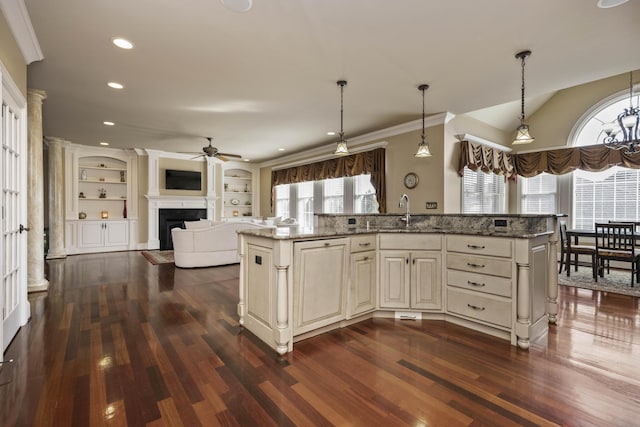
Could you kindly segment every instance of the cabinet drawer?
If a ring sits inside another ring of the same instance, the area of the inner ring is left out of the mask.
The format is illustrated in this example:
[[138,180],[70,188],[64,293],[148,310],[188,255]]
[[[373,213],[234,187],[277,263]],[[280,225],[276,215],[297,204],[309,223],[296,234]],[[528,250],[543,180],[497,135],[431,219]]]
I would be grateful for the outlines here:
[[354,237],[351,238],[351,253],[354,253],[371,250],[376,250],[376,234],[369,234],[371,235],[366,235]]
[[447,284],[449,285],[485,293],[489,293],[506,297],[511,297],[512,293],[512,283],[511,279],[492,276],[451,269],[447,271]]
[[512,277],[512,261],[510,260],[492,258],[448,253],[447,256],[447,268],[452,269],[503,277],[510,278]]
[[507,328],[511,328],[511,317],[512,304],[510,300],[499,297],[484,294],[480,294],[476,292],[453,288],[447,288],[447,308],[448,312],[457,314],[487,322]]
[[402,233],[392,234],[380,234],[380,240],[379,245],[381,249],[412,250],[441,250],[442,246],[442,235],[438,234],[414,234]]
[[455,235],[447,236],[447,251],[467,253],[478,255],[505,257],[512,257],[512,240],[505,238],[486,237],[478,236]]

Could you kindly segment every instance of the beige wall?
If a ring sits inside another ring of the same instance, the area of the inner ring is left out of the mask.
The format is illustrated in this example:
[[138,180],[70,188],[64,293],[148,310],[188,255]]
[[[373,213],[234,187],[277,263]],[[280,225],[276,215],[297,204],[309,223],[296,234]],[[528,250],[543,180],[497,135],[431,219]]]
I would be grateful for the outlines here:
[[[466,133],[502,144],[506,145],[511,135],[469,117],[460,116],[455,118],[448,123],[427,128],[426,137],[433,157],[417,159],[414,155],[421,138],[421,129],[370,143],[385,141],[387,143],[386,152],[387,209],[389,213],[400,213],[403,209],[399,208],[398,203],[401,196],[405,193],[410,197],[411,213],[459,213],[461,198],[461,179],[457,172],[458,168],[459,147],[457,135]],[[271,168],[265,167],[260,170],[261,187],[260,192],[261,214],[272,215],[270,208],[271,186]],[[413,189],[407,189],[403,184],[404,176],[410,172],[415,172],[419,178],[419,184]],[[437,202],[437,209],[426,209],[426,202]]]
[[0,12],[0,61],[8,71],[11,77],[25,98],[27,93],[27,65],[17,44],[11,32],[3,15]]
[[[206,187],[207,177],[206,162],[186,160],[170,158],[159,158],[158,167],[159,167],[158,176],[158,187],[160,195],[187,196],[205,196],[207,191]],[[201,172],[201,190],[169,190],[165,189],[165,170],[172,169],[190,171],[197,171]]]
[[[597,103],[611,95],[621,91],[628,91],[629,85],[629,73],[623,74],[581,85],[559,91],[531,116],[527,121],[530,127],[530,132],[536,139],[532,145],[521,146],[520,150],[527,151],[567,146],[569,135],[573,127],[583,114]],[[634,72],[635,83],[639,80],[640,71]],[[601,143],[594,140],[594,144]]]

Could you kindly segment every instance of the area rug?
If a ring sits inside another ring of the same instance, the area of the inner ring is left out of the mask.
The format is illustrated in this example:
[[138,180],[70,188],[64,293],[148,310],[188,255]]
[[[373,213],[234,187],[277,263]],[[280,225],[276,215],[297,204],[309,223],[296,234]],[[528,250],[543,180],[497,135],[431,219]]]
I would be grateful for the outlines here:
[[173,250],[156,250],[152,251],[142,251],[142,255],[151,263],[154,265],[171,263],[175,263],[174,262]]
[[598,277],[597,284],[592,277],[592,271],[590,267],[579,267],[578,272],[575,272],[572,267],[571,277],[567,277],[565,269],[558,276],[558,284],[563,285],[601,291],[615,293],[640,297],[640,284],[634,282],[634,288],[630,287],[631,275],[630,271],[611,270],[610,273],[605,273],[604,277]]

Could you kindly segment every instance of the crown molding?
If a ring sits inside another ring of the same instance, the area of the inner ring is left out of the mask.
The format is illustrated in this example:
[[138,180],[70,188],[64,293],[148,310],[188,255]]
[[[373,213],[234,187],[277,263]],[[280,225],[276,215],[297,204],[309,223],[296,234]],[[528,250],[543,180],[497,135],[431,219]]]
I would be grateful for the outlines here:
[[484,139],[470,134],[459,134],[455,136],[460,141],[467,141],[478,144],[490,147],[501,151],[510,152],[512,151],[512,148],[498,144],[489,140]]
[[[422,118],[414,121],[409,122],[372,132],[348,139],[349,149],[350,153],[354,153],[366,151],[381,147],[386,147],[388,142],[380,140],[402,134],[417,130],[422,129]],[[334,157],[335,143],[331,143],[326,145],[259,163],[259,167],[272,167],[275,169],[280,169],[323,160]],[[425,126],[426,128],[447,123],[456,116],[452,113],[446,112],[433,115],[425,118]],[[370,144],[368,143],[378,141],[378,143]]]
[[27,10],[23,0],[0,0],[0,10],[4,16],[10,29],[27,64],[28,65],[35,61],[40,61],[44,58]]

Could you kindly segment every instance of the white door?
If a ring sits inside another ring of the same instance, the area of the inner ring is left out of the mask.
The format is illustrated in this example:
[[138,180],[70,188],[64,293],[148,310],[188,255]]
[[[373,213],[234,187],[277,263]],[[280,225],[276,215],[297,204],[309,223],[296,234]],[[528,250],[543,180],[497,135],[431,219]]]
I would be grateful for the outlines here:
[[2,328],[0,328],[0,340],[2,347],[0,358],[20,327],[25,324],[29,316],[29,310],[27,297],[26,250],[27,238],[23,228],[26,223],[26,158],[27,154],[26,117],[26,103],[23,97],[7,79],[7,75],[0,70],[2,77],[2,117],[0,128],[2,151],[0,174],[0,188],[2,188],[2,209],[0,241],[0,270],[2,274],[2,281],[0,291],[0,305],[2,309]]

